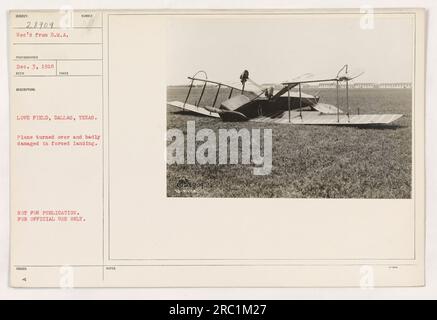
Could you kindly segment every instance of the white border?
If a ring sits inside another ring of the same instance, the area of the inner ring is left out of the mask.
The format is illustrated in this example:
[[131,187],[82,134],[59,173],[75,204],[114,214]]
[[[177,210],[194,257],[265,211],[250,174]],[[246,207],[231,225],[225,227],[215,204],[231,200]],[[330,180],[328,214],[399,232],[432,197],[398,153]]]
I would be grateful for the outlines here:
[[[70,1],[46,0],[35,1],[25,0],[2,0],[0,4],[2,20],[0,34],[1,57],[0,62],[1,102],[0,107],[0,227],[0,299],[113,299],[118,298],[127,299],[287,299],[435,299],[437,295],[437,220],[435,215],[437,204],[433,196],[437,191],[437,171],[432,164],[437,163],[437,152],[432,140],[437,134],[437,129],[431,124],[436,123],[437,112],[431,108],[437,91],[433,89],[433,73],[427,72],[426,115],[427,128],[426,133],[427,186],[427,213],[426,288],[362,289],[76,289],[72,290],[50,289],[13,289],[8,287],[9,242],[9,115],[7,58],[7,9],[56,9],[68,5],[76,9],[160,9],[164,8],[173,9],[185,8],[192,9],[228,8],[232,9],[247,8],[347,8],[369,6],[392,8],[407,7],[422,7],[427,9],[428,35],[436,34],[437,30],[437,2],[433,0],[374,0],[370,1],[354,0],[253,0],[249,1],[221,0],[196,1],[182,0],[175,1],[155,0],[144,1],[126,0],[114,0],[100,1],[74,0]],[[428,36],[427,51],[427,70],[435,70],[437,61],[437,41]]]

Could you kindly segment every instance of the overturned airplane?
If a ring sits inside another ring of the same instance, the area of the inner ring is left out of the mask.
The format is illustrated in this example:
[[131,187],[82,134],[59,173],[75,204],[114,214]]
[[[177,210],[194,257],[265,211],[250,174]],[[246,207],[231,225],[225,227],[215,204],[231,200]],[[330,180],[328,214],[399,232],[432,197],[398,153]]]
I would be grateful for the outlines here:
[[[353,125],[357,126],[376,125],[385,125],[393,122],[402,117],[402,114],[349,114],[349,82],[362,74],[351,76],[348,71],[348,65],[344,65],[334,78],[311,80],[298,80],[279,84],[280,89],[275,90],[273,86],[260,86],[249,78],[249,73],[246,69],[239,78],[243,87],[239,88],[226,84],[213,81],[207,79],[206,72],[200,71],[192,77],[187,77],[192,81],[184,102],[176,101],[168,102],[168,105],[187,111],[206,116],[220,118],[224,121],[249,121],[285,124],[320,125]],[[337,91],[337,106],[321,103],[319,96],[302,93],[302,84],[321,82],[335,82]],[[217,89],[212,106],[199,106],[208,85],[215,85]],[[194,105],[188,103],[195,81],[202,82],[203,86],[199,97]],[[341,83],[345,83],[346,97],[346,110],[342,111],[339,107],[339,92]],[[216,107],[218,97],[224,87],[230,90],[227,98]],[[257,92],[244,90],[247,81],[258,88]],[[203,73],[205,78],[195,77],[199,73]],[[290,91],[297,87],[299,91]]]

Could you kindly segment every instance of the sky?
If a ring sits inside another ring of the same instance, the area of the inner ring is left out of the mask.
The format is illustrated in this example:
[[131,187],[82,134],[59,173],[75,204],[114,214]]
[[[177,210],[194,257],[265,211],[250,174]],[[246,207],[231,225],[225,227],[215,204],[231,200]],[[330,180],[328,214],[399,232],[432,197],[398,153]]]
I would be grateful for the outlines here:
[[413,73],[414,51],[414,15],[400,15],[380,14],[374,15],[374,29],[361,29],[364,18],[362,14],[350,15],[325,15],[225,16],[184,16],[170,18],[167,27],[167,80],[169,85],[188,84],[187,76],[192,76],[197,70],[206,70],[209,79],[229,83],[238,83],[241,72],[245,69],[249,70],[251,78],[259,83],[277,83],[289,80],[307,73],[314,74],[314,78],[334,77],[343,65],[348,64],[352,73],[365,72],[357,81],[362,82],[411,82]]

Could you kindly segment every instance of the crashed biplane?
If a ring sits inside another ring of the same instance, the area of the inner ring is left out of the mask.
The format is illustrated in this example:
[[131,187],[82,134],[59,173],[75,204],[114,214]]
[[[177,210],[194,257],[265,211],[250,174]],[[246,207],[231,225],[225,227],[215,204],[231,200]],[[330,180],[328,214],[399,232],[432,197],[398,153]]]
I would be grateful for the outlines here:
[[[284,124],[319,125],[348,125],[352,126],[383,125],[390,124],[403,116],[399,114],[351,114],[349,104],[349,82],[362,74],[349,75],[348,65],[344,65],[334,78],[310,80],[297,79],[293,81],[282,82],[277,90],[272,86],[262,86],[255,83],[249,76],[249,72],[245,70],[240,76],[241,88],[219,82],[208,80],[206,72],[200,71],[193,76],[188,78],[191,82],[184,102],[176,101],[168,102],[168,105],[187,111],[206,116],[220,118],[224,121],[248,121]],[[316,95],[310,95],[302,92],[302,86],[311,83],[320,83],[322,82],[332,82],[336,84],[337,106],[319,102],[320,97]],[[212,105],[200,105],[208,85],[216,89]],[[196,81],[203,83],[200,95],[194,104],[187,103],[189,99]],[[344,87],[346,94],[346,107],[344,111],[339,108],[340,100],[340,87]],[[225,87],[229,92],[223,101],[217,103],[219,95]],[[257,90],[246,90],[246,81],[255,86]],[[198,73],[203,73],[205,78],[196,77]],[[298,91],[292,91],[295,87]]]

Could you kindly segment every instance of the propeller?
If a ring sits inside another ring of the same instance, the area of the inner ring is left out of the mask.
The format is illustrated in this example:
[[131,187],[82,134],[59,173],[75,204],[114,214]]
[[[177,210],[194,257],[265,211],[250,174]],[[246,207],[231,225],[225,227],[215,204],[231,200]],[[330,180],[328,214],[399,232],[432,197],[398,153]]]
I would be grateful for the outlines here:
[[244,85],[249,78],[249,74],[248,70],[244,70],[240,76],[240,80],[243,85]]
[[240,76],[240,80],[242,84],[242,88],[241,93],[243,93],[245,88],[245,84],[249,78],[249,74],[248,70],[244,70]]

